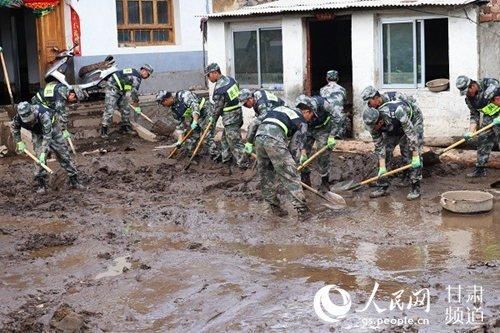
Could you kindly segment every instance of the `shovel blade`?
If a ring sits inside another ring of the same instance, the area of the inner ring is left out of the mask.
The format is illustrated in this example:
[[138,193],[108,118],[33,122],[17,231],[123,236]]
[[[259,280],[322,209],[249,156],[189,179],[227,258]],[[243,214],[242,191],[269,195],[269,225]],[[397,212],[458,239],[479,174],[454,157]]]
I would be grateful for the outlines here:
[[430,166],[435,165],[441,163],[441,161],[439,157],[439,154],[431,150],[422,154],[422,159],[424,167],[425,166]]
[[336,205],[342,207],[348,206],[344,198],[340,195],[336,193],[329,191],[324,194],[325,196],[331,204],[335,206]]
[[335,192],[348,191],[353,190],[359,188],[361,185],[357,183],[352,180],[350,180],[346,181],[340,182],[334,185],[333,184],[332,190],[337,191]]

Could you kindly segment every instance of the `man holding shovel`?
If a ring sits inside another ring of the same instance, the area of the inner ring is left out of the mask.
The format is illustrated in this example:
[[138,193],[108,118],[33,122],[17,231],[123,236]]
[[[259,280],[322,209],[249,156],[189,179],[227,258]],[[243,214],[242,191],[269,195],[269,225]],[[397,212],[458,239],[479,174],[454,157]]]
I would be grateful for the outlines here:
[[[142,113],[142,109],[138,106],[139,100],[139,89],[142,79],[148,79],[153,72],[152,65],[146,64],[138,70],[131,68],[126,68],[118,71],[110,76],[106,83],[105,94],[105,109],[103,115],[101,127],[101,138],[108,138],[108,128],[112,121],[114,110],[119,110],[121,114],[121,118],[120,131],[125,134],[129,134],[133,133],[129,117],[132,108],[138,114]],[[133,105],[130,104],[126,95],[129,91]]]
[[[363,90],[362,95],[363,101],[367,102],[368,107],[363,114],[363,120],[375,143],[375,151],[379,158],[379,168],[378,175],[380,176],[387,172],[386,165],[392,161],[394,149],[398,144],[405,164],[409,164],[411,160],[412,169],[410,173],[411,187],[411,191],[407,196],[407,200],[413,200],[419,198],[421,194],[420,182],[422,178],[422,163],[421,156],[423,145],[423,115],[419,108],[412,103],[399,100],[389,101],[384,103],[379,92],[374,88],[370,86]],[[370,198],[375,198],[388,195],[389,182],[386,178],[378,182],[379,188],[370,194]]]
[[257,117],[276,107],[285,105],[285,103],[282,99],[267,91],[263,89],[256,90],[253,94],[249,89],[242,89],[239,94],[239,100],[242,105],[248,108],[252,108],[255,112],[255,116]]
[[71,187],[79,190],[84,189],[78,179],[78,172],[71,157],[65,140],[58,124],[52,124],[51,117],[51,110],[45,106],[39,105],[32,105],[27,102],[20,102],[17,107],[17,113],[14,117],[11,124],[11,130],[16,146],[17,151],[21,154],[25,152],[26,146],[21,137],[21,128],[24,128],[32,133],[32,142],[40,164],[37,168],[35,178],[38,183],[37,193],[44,194],[47,189],[47,174],[45,170],[41,165],[45,165],[47,155],[50,148],[54,153],[62,168],[66,170],[69,176],[69,180]]
[[[500,82],[497,79],[485,78],[478,82],[472,80],[466,76],[459,76],[456,81],[456,87],[460,90],[460,94],[466,96],[465,101],[470,111],[470,122],[469,131],[464,134],[466,142],[472,138],[471,134],[477,130],[479,126],[481,112],[483,116],[483,127],[495,121],[498,121],[498,109],[492,108],[486,108],[492,99],[485,95],[487,90],[491,91],[491,95]],[[472,178],[486,176],[486,171],[485,167],[495,143],[495,135],[498,141],[498,126],[495,126],[494,129],[479,135],[478,139],[477,160],[475,168],[472,173],[466,175]]]
[[301,154],[301,162],[307,160],[307,153],[305,149],[307,130],[307,125],[315,116],[315,108],[311,99],[307,97],[301,101],[297,107],[300,111],[283,106],[275,108],[260,116],[253,121],[249,128],[245,150],[248,154],[252,154],[254,141],[260,180],[263,199],[268,203],[273,214],[280,217],[287,216],[288,212],[282,209],[276,193],[276,176],[292,198],[292,204],[297,211],[299,220],[305,222],[311,215],[307,206],[294,159],[288,148],[290,139],[294,136]]

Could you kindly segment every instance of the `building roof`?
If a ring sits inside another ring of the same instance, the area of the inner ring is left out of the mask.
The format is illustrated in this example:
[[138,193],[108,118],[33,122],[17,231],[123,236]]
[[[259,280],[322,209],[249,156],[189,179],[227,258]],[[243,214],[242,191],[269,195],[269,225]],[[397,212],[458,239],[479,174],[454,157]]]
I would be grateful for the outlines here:
[[238,16],[247,16],[265,14],[275,14],[295,12],[307,12],[316,10],[343,9],[377,8],[384,7],[406,7],[429,6],[450,6],[465,5],[470,3],[477,2],[477,0],[279,0],[259,5],[246,7],[237,10],[215,13],[208,15],[212,18]]

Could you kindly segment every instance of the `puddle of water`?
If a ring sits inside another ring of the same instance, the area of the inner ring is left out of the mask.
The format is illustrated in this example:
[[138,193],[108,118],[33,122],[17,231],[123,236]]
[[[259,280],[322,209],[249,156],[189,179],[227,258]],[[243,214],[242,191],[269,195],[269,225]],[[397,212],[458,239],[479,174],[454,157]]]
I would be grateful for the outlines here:
[[96,280],[106,277],[111,277],[119,275],[123,273],[123,268],[131,269],[132,264],[126,260],[130,257],[128,256],[123,256],[117,258],[113,260],[114,264],[111,266],[104,272],[97,274],[95,277]]

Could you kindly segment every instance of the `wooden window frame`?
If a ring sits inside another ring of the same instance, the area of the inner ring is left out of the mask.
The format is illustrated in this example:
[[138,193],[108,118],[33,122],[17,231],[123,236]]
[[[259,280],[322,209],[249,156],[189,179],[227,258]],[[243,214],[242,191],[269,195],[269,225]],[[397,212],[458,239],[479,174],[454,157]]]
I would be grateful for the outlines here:
[[[120,47],[148,46],[165,45],[171,45],[175,44],[175,30],[173,6],[173,0],[166,0],[168,13],[168,24],[158,23],[158,19],[157,6],[158,0],[122,0],[122,10],[124,23],[122,24],[117,23],[117,31],[126,30],[131,30],[131,41],[127,42],[123,42],[118,41]],[[142,2],[151,2],[153,7],[153,24],[144,24],[140,23],[136,24],[128,24],[128,1],[137,1],[139,4],[139,19],[142,23]],[[133,31],[137,30],[149,30],[151,40],[147,42],[136,42],[134,39],[134,35]],[[153,30],[164,30],[169,30],[169,41],[153,41]],[[115,1],[116,7],[119,4]]]

